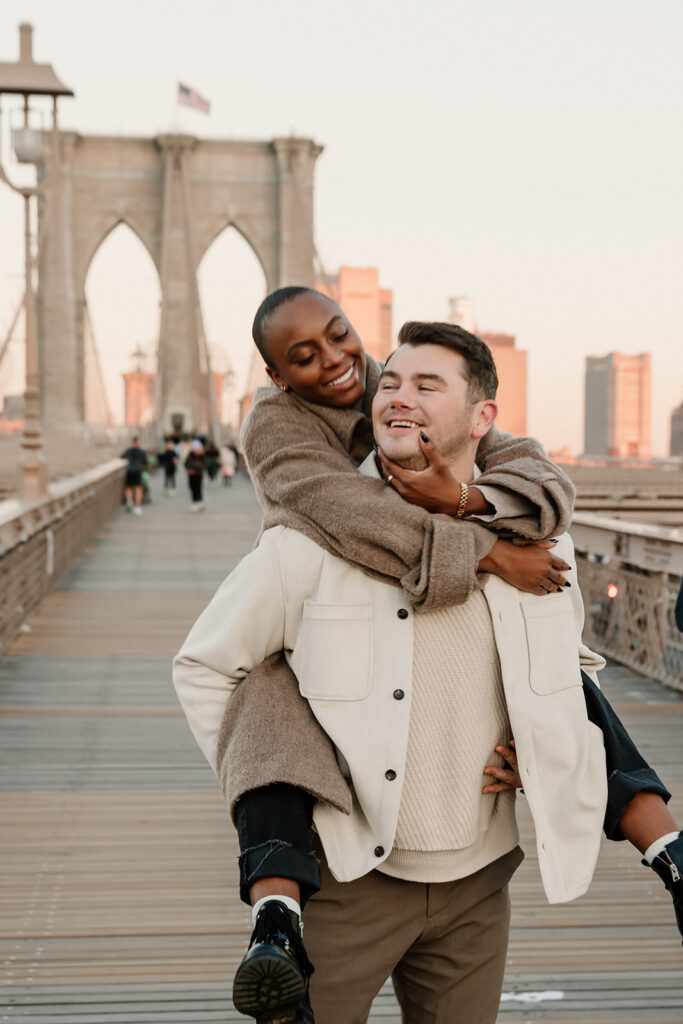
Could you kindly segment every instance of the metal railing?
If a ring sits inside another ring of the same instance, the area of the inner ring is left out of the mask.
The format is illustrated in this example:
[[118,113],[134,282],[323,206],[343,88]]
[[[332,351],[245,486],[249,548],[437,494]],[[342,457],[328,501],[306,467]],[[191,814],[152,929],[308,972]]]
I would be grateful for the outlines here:
[[13,499],[0,502],[0,652],[4,651],[23,626],[28,616],[70,567],[98,528],[114,513],[121,502],[125,464],[122,459],[114,459],[97,467],[50,485],[48,498],[32,502]]
[[683,529],[667,528],[590,514],[576,513],[571,532],[577,554],[577,566],[586,614],[583,638],[588,646],[642,674],[683,692],[683,634],[677,628],[674,618],[674,606],[683,573]]

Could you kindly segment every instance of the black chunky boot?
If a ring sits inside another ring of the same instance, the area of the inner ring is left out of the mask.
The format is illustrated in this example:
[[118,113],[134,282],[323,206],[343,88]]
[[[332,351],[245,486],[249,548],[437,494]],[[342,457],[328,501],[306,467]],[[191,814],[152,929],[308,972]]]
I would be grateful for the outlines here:
[[[683,937],[683,833],[679,833],[678,838],[669,843],[661,853],[657,855],[650,866],[660,876],[672,898],[679,932]],[[647,860],[642,862],[647,865]]]
[[308,980],[314,969],[308,958],[301,936],[300,918],[278,900],[268,900],[259,911],[247,953],[238,968],[233,983],[233,1004],[240,1013],[255,1018],[258,1024],[315,1024],[308,997]]

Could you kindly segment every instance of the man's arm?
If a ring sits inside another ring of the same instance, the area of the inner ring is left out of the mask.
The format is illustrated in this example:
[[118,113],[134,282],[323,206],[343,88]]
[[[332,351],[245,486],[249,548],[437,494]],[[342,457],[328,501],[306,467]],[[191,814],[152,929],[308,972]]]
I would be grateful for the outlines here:
[[262,506],[266,527],[279,523],[303,532],[327,550],[387,581],[399,581],[414,604],[423,609],[464,602],[477,584],[478,565],[495,544],[496,537],[478,523],[458,521],[445,515],[431,515],[417,505],[410,505],[381,481],[362,476],[338,439],[310,412],[278,394],[254,405],[241,431],[242,448]]

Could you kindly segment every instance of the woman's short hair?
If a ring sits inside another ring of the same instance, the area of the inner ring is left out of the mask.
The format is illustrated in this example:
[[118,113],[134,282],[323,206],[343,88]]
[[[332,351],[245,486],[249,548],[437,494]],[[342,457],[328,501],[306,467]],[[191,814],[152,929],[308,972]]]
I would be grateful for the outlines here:
[[300,286],[286,286],[271,292],[261,303],[255,315],[252,327],[252,337],[266,365],[272,367],[266,341],[266,330],[268,323],[278,308],[302,294],[320,294],[310,287]]

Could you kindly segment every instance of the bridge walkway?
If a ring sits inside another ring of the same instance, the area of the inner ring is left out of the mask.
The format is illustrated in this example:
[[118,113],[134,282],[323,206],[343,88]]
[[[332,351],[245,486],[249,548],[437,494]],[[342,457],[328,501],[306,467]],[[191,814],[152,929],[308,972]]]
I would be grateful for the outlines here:
[[[2,872],[0,883],[0,1020],[34,1024],[238,1021],[230,1001],[230,980],[249,933],[249,914],[236,895],[236,842],[213,777],[194,744],[170,686],[169,660],[218,583],[253,543],[260,515],[249,482],[239,477],[230,489],[209,484],[206,513],[192,516],[184,489],[174,499],[162,497],[155,481],[152,502],[141,517],[119,513],[100,532],[57,590],[46,599],[0,664],[0,816]],[[678,1024],[683,1020],[683,956],[666,894],[632,848],[606,842],[591,893],[574,904],[550,907],[544,901],[523,800],[521,820],[527,859],[515,878],[513,927],[500,1021]],[[603,673],[605,688],[643,748],[673,788],[678,818],[683,817],[683,698],[616,666]],[[388,985],[376,1000],[371,1021],[398,1024],[396,1005]]]

